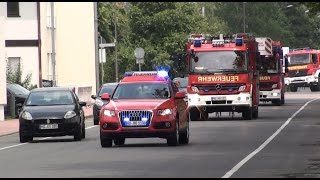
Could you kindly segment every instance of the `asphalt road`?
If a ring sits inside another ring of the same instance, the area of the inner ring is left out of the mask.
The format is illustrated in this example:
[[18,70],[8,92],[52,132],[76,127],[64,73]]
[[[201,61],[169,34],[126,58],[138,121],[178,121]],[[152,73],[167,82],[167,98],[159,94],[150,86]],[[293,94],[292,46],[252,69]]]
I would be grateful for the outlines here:
[[298,92],[286,94],[286,104],[282,106],[275,106],[268,104],[264,104],[259,107],[259,119],[251,120],[242,120],[238,113],[234,118],[227,117],[225,113],[219,119],[212,113],[210,121],[191,122],[190,137],[190,144],[176,147],[168,147],[165,139],[152,138],[148,139],[126,139],[125,146],[114,146],[110,148],[101,148],[99,138],[99,127],[92,125],[92,119],[87,120],[86,139],[75,143],[72,136],[49,138],[37,138],[31,143],[19,143],[18,134],[0,137],[0,178],[8,177],[12,178],[17,177],[44,178],[59,177],[107,177],[139,177],[143,178],[154,177],[211,177],[215,178],[226,177],[236,178],[249,177],[265,178],[288,177],[320,177],[320,98],[320,92],[311,92],[307,90],[299,90]]

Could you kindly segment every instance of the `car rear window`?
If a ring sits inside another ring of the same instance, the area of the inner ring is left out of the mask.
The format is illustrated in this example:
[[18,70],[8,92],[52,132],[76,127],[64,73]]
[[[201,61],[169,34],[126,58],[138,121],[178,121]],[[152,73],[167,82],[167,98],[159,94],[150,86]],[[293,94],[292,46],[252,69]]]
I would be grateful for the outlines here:
[[117,85],[118,84],[111,84],[113,85],[108,85],[102,86],[99,92],[99,96],[102,96],[103,93],[109,93],[111,96],[112,94],[115,89]]

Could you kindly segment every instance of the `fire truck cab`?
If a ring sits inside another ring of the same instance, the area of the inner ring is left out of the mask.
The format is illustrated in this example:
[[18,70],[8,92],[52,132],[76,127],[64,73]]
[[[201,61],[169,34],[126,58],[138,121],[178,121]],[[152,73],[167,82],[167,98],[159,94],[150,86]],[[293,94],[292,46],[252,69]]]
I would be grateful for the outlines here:
[[280,41],[272,41],[272,39],[268,37],[260,37],[256,39],[259,45],[258,47],[260,54],[260,63],[261,67],[259,71],[260,75],[259,82],[260,97],[260,101],[265,102],[271,101],[274,104],[279,105],[283,105],[285,102],[284,96],[285,94],[285,87],[284,80],[285,70],[283,67],[283,52],[282,47]]
[[204,120],[208,119],[208,113],[216,112],[217,116],[221,112],[231,112],[232,116],[237,112],[242,113],[242,118],[248,120],[258,117],[259,91],[258,87],[259,75],[257,68],[257,62],[260,57],[258,50],[258,45],[254,37],[246,33],[224,36],[222,34],[215,36],[200,34],[191,34],[187,46],[187,60],[189,75],[189,80],[187,89],[188,95],[188,102],[189,116],[190,120]]
[[304,48],[300,49],[290,49],[290,50],[288,54],[288,73],[286,78],[285,79],[285,84],[290,87],[290,91],[295,92],[297,91],[298,87],[310,87],[311,92],[312,91],[320,91],[320,80],[319,82],[320,74],[320,50],[311,49],[307,48]]

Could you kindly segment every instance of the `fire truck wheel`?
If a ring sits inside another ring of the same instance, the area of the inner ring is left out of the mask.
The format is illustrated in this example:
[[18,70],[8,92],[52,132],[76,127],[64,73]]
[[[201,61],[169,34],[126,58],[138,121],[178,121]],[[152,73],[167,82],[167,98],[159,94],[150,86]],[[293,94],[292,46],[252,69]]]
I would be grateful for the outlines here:
[[258,108],[257,109],[253,111],[253,116],[252,114],[253,118],[257,119],[259,117],[259,113]]
[[290,91],[293,92],[297,92],[298,87],[293,85],[290,85]]
[[248,109],[242,112],[242,116],[244,120],[252,120],[253,116],[252,108],[248,108]]
[[285,104],[285,100],[284,93],[282,93],[281,96],[281,105],[284,105]]
[[310,87],[311,92],[315,92],[316,91],[316,87],[312,85]]
[[189,117],[190,121],[196,121],[200,119],[200,111],[199,113],[198,109],[190,109],[189,113]]

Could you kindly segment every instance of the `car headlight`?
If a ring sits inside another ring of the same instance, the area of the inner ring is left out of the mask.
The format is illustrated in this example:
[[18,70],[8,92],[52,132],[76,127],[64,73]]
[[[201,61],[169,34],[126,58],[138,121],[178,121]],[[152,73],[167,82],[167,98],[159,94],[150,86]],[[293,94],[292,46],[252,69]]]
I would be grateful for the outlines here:
[[163,115],[168,115],[172,114],[172,109],[166,109],[162,110],[158,110],[158,115],[165,116]]
[[65,114],[64,118],[67,119],[69,119],[76,116],[76,113],[73,111],[69,111]]
[[241,86],[240,86],[238,91],[242,91],[245,90],[246,86],[247,85],[243,85]]
[[28,120],[32,120],[32,115],[28,112],[23,112],[21,116],[23,119]]
[[277,88],[277,84],[273,84],[272,87],[273,88]]
[[103,114],[104,112],[104,115],[111,117],[111,116],[115,116],[115,111],[109,110],[104,110]]
[[95,102],[96,105],[100,107],[103,106],[103,101],[99,99],[96,99]]

